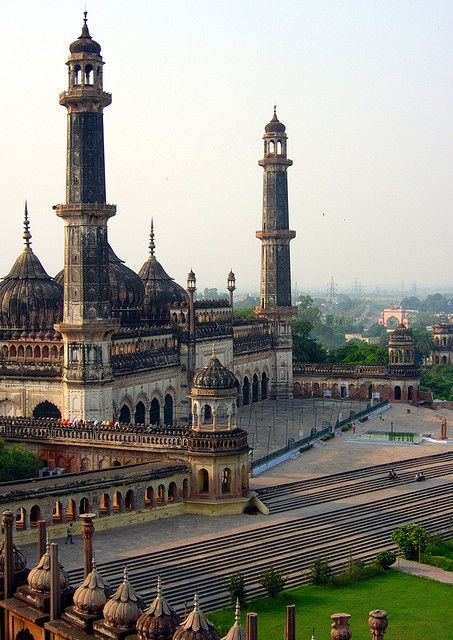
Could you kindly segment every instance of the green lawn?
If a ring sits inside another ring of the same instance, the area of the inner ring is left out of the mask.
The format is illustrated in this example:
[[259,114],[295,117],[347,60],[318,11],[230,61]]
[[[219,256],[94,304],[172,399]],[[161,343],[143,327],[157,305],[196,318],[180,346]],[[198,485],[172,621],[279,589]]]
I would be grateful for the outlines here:
[[[295,589],[284,591],[278,601],[263,598],[251,601],[245,609],[258,613],[259,640],[273,640],[283,638],[284,630],[285,608],[287,604],[296,604],[297,640],[310,640],[313,625],[319,640],[330,639],[330,615],[336,613],[348,613],[352,615],[351,628],[355,639],[368,639],[370,634],[367,622],[369,612],[373,609],[385,609],[389,615],[389,624],[385,638],[389,640],[452,640],[453,610],[453,586],[391,570],[383,575],[344,587],[329,589],[307,585]],[[209,613],[208,618],[224,636],[234,620],[232,608]],[[242,611],[242,620],[245,627],[245,611]]]

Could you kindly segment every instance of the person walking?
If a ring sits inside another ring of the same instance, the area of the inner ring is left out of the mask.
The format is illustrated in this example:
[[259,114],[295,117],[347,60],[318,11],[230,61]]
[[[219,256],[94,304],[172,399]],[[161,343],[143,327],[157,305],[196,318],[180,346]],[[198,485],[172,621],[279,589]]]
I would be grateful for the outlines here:
[[72,530],[73,524],[71,521],[68,526],[66,531],[66,535],[65,546],[68,542],[69,540],[70,544],[74,544],[73,541],[73,535]]

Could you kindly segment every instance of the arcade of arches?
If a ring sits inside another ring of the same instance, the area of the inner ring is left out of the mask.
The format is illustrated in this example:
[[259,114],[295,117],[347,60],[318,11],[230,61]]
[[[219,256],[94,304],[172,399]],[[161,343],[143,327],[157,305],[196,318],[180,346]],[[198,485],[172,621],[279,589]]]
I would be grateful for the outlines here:
[[371,380],[360,380],[316,379],[309,379],[294,375],[294,397],[317,398],[327,397],[336,399],[367,400],[388,400],[392,402],[413,402],[418,399],[419,391],[419,379],[407,379],[387,380],[383,379]]

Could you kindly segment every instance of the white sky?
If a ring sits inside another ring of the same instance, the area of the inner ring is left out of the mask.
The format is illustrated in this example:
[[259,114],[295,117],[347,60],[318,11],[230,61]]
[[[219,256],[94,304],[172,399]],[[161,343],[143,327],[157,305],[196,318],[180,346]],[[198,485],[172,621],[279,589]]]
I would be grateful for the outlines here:
[[[150,217],[154,216],[158,258],[169,273],[183,285],[192,266],[200,287],[223,286],[230,267],[235,271],[239,290],[259,288],[260,246],[254,235],[261,225],[262,169],[256,165],[262,154],[262,134],[275,100],[289,137],[290,224],[298,233],[291,245],[293,280],[301,290],[325,285],[333,274],[341,288],[349,288],[356,276],[365,287],[410,285],[452,286],[451,252],[453,185],[453,37],[453,2],[437,0],[278,0],[91,0],[87,6],[90,32],[103,48],[105,89],[113,94],[113,104],[105,110],[105,127],[108,201],[118,204],[118,215],[109,223],[110,240],[117,254],[136,270],[146,260]],[[58,92],[66,88],[68,46],[80,33],[84,3],[72,0],[2,0],[0,85],[1,89],[0,213],[2,222],[0,272],[4,276],[21,249],[23,198],[28,197],[34,249],[51,275],[63,267],[63,223],[55,216],[51,205],[65,200],[66,112],[58,103]]]

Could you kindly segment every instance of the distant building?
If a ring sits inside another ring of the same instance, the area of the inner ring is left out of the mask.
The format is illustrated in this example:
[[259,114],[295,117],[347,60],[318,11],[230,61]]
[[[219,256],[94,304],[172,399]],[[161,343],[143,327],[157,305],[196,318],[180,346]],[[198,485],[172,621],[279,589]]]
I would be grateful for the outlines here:
[[431,357],[432,365],[441,364],[446,365],[453,364],[453,323],[439,324],[432,327],[435,346]]

